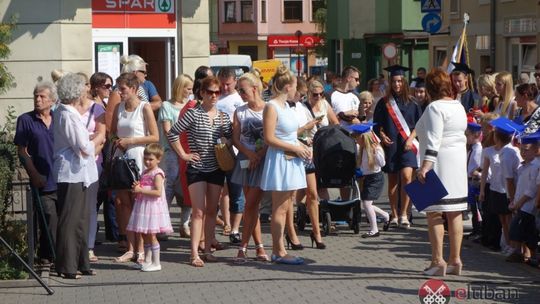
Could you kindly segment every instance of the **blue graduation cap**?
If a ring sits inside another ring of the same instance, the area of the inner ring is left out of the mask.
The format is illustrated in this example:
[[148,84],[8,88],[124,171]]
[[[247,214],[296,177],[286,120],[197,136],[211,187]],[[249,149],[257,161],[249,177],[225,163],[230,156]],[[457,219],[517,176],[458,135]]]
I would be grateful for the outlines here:
[[371,131],[373,126],[376,124],[374,123],[369,122],[369,123],[358,124],[354,124],[350,126],[349,127],[349,131],[354,132],[352,133],[362,134]]
[[464,63],[450,62],[454,65],[454,70],[453,68],[452,72],[461,72],[465,74],[471,74],[475,71],[471,70],[468,65]]
[[404,75],[405,72],[410,70],[409,68],[399,65],[394,65],[383,68],[390,73],[390,77],[400,75]]
[[537,131],[537,132],[530,134],[522,136],[520,139],[521,144],[535,144],[540,142],[540,131]]
[[490,123],[496,130],[505,134],[512,135],[522,133],[526,126],[518,124],[509,119],[505,117],[500,117],[490,122]]
[[478,132],[481,131],[481,125],[473,122],[469,122],[467,126],[467,129],[474,132]]

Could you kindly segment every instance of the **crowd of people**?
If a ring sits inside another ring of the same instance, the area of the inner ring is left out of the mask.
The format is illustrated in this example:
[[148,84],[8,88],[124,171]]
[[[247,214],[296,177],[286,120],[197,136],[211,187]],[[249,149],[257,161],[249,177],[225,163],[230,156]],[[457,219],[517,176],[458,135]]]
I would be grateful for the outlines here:
[[[223,68],[216,75],[206,66],[198,67],[193,77],[182,73],[173,82],[171,100],[162,101],[153,82],[147,80],[147,63],[138,55],[122,56],[122,74],[116,79],[100,71],[89,77],[83,73],[53,72],[53,82],[41,81],[34,87],[34,110],[18,117],[15,141],[23,164],[44,208],[45,222],[40,222],[39,255],[42,263],[53,263],[57,274],[67,279],[77,279],[84,275],[96,275],[90,264],[100,260],[95,250],[98,211],[103,204],[106,239],[118,242],[118,263],[134,262],[135,268],[145,271],[160,271],[160,242],[173,232],[169,211],[173,200],[181,207],[179,236],[190,239],[190,265],[198,268],[219,260],[213,253],[226,247],[216,239],[216,226],[239,248],[234,261],[240,264],[249,260],[248,245],[253,237],[256,260],[291,265],[304,264],[303,258],[290,254],[288,250],[303,250],[294,223],[294,204],[305,204],[311,224],[310,236],[312,247],[326,249],[319,223],[319,199],[330,199],[328,190],[318,185],[313,143],[319,129],[333,126],[347,130],[357,144],[357,173],[363,210],[370,224],[362,238],[380,237],[377,215],[382,219],[384,232],[391,228],[409,229],[413,225],[411,201],[404,187],[415,179],[424,184],[430,170],[435,171],[449,194],[425,208],[432,253],[431,263],[423,272],[428,275],[460,274],[463,264],[460,256],[463,233],[463,216],[472,213],[473,229],[468,238],[505,253],[508,261],[526,262],[536,267],[538,188],[540,181],[540,113],[539,106],[540,64],[536,66],[535,83],[522,83],[514,87],[511,73],[482,74],[475,80],[469,66],[456,63],[450,74],[438,68],[428,71],[420,67],[410,85],[405,74],[409,68],[397,65],[387,67],[388,75],[369,80],[367,90],[358,92],[362,72],[351,66],[344,68],[340,76],[330,75],[325,79],[296,77],[286,66],[280,66],[269,84],[264,82],[256,69],[237,77],[235,69]],[[112,158],[121,156],[136,163],[140,178],[128,189],[110,190],[105,180],[111,179],[110,165]],[[225,143],[236,157],[233,169],[224,171],[217,157],[215,145]],[[271,254],[267,253],[262,239],[261,222],[263,212],[271,214]],[[390,213],[374,205],[383,190],[386,173]],[[443,256],[443,241],[445,228],[450,238],[450,255],[447,263]],[[351,198],[351,188],[341,188],[340,198]]]

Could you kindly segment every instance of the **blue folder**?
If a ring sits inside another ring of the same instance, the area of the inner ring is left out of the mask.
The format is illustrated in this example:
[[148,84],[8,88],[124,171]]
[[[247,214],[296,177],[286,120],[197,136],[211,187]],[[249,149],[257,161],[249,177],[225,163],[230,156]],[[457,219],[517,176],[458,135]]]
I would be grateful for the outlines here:
[[425,183],[423,184],[416,180],[405,186],[405,190],[418,211],[421,211],[430,206],[438,202],[443,198],[449,194],[439,178],[433,170],[431,170],[426,173]]

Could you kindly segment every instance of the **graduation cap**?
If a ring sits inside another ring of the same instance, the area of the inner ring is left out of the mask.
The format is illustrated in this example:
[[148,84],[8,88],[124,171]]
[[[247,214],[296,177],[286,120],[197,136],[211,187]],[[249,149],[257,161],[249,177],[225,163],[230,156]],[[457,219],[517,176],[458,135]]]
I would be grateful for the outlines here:
[[518,124],[509,119],[505,117],[500,117],[490,122],[490,123],[497,131],[510,135],[522,133],[526,126]]
[[469,74],[473,73],[473,70],[470,69],[468,65],[463,63],[451,62],[454,66],[454,70],[453,68],[452,72],[461,72],[465,74]]
[[481,127],[482,128],[480,124],[473,122],[469,122],[467,126],[467,129],[473,132],[477,132],[481,131]]
[[399,65],[393,65],[385,68],[383,69],[390,73],[390,77],[394,76],[403,75],[404,75],[405,72],[410,70],[409,68]]
[[412,81],[414,81],[414,88],[425,88],[426,84],[425,86],[425,80],[421,78],[416,78]]
[[371,131],[373,126],[376,124],[374,123],[369,122],[369,123],[358,124],[354,124],[350,126],[349,125],[349,130],[354,133],[361,134]]
[[540,131],[537,131],[537,132],[523,136],[520,139],[521,144],[536,144],[540,142]]

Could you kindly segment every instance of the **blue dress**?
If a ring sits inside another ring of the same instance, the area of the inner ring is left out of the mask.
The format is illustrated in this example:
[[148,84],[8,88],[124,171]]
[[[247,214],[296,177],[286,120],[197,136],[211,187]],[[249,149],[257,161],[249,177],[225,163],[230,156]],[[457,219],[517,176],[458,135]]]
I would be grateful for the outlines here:
[[[374,111],[373,122],[376,123],[374,130],[376,134],[380,137],[381,128],[384,132],[394,143],[388,146],[382,145],[383,146],[386,158],[386,165],[381,169],[387,173],[397,173],[404,167],[418,168],[418,164],[416,154],[412,151],[406,151],[404,150],[406,140],[400,134],[388,112],[386,105],[386,98],[382,98],[377,104]],[[394,96],[398,107],[412,133],[417,122],[421,116],[421,109],[414,101],[404,102],[399,98]]]
[[[286,191],[306,188],[306,178],[303,160],[298,157],[287,159],[283,150],[273,147],[269,147],[266,154],[261,181],[261,189],[265,191]],[[295,113],[286,102],[284,107],[272,100],[268,102],[267,106],[272,106],[276,109],[277,115],[277,120],[275,132],[276,137],[281,140],[293,144],[298,144],[297,137],[297,130],[299,126]]]

